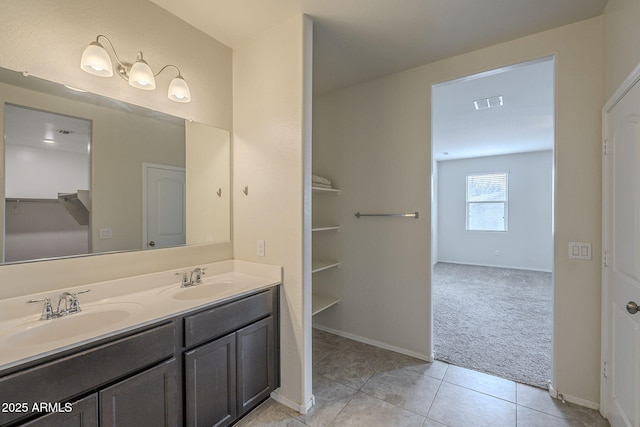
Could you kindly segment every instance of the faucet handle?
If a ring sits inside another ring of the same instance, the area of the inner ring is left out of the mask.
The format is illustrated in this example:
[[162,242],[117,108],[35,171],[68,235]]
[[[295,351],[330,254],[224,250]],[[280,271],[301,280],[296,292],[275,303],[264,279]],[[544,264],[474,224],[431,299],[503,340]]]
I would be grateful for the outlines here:
[[54,314],[53,309],[51,303],[51,299],[47,297],[48,298],[34,299],[28,300],[27,303],[33,303],[44,302],[43,310],[41,315],[40,320],[48,320],[53,318]]
[[175,275],[180,276],[182,276],[181,281],[181,286],[184,287],[189,286],[188,272],[181,272],[179,273],[175,273]]
[[201,268],[197,269],[196,276],[196,281],[197,283],[201,283],[202,279],[202,275],[203,277],[206,273],[206,271],[204,271],[208,268],[204,267],[206,268]]
[[68,311],[71,313],[73,313],[81,311],[81,310],[77,296],[77,295],[87,293],[91,291],[91,289],[87,289],[85,290],[79,291],[75,293],[71,293],[72,297]]

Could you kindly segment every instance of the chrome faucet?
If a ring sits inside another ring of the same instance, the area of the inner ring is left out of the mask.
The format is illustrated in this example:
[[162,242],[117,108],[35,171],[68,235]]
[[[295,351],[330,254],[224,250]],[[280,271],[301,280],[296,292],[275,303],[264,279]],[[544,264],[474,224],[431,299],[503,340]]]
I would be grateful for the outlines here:
[[[206,268],[197,267],[189,273],[185,272],[175,273],[176,275],[181,276],[181,287],[189,287],[193,286],[202,282],[202,277],[205,273]],[[193,279],[195,274],[195,280]]]
[[[74,304],[74,299],[77,306],[77,298],[70,293],[65,291],[59,295],[57,307],[57,312],[58,316],[64,315],[70,313],[70,306]],[[61,311],[61,304],[64,300],[64,309],[65,310]]]
[[[27,301],[27,303],[45,302],[40,320],[48,320],[79,312],[81,311],[77,295],[80,294],[89,292],[91,290],[84,290],[76,293],[71,293],[66,291],[61,293],[59,297],[56,311],[53,310],[50,298],[34,299]],[[61,311],[61,305],[64,300],[64,309]]]
[[[193,284],[200,284],[202,281],[202,276],[206,274],[205,273],[206,268],[202,268],[198,267],[191,271],[190,280],[193,286]],[[194,273],[196,277],[194,281],[193,279]]]

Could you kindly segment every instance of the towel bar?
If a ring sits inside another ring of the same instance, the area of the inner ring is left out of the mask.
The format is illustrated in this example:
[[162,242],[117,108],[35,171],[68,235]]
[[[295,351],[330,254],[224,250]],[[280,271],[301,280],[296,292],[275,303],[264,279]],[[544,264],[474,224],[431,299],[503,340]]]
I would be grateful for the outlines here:
[[356,218],[359,218],[367,216],[369,217],[373,216],[388,217],[398,217],[415,218],[415,219],[419,218],[419,212],[410,213],[388,214],[365,214],[358,212],[355,215]]

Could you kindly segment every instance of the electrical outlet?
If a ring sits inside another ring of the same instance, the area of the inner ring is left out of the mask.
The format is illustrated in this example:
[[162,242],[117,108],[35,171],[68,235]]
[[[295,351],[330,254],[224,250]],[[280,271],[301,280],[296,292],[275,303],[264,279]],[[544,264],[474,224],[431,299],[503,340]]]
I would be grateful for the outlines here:
[[264,257],[265,255],[265,240],[257,240],[257,255],[260,257]]
[[99,231],[100,239],[111,239],[112,237],[112,231],[110,228],[106,228],[104,229],[100,229]]

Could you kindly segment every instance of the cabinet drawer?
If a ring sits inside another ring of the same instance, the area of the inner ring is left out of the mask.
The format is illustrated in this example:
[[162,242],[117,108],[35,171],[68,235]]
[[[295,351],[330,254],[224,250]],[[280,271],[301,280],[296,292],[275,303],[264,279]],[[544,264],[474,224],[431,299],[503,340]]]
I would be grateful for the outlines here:
[[[175,351],[175,330],[173,322],[143,332],[89,349],[69,356],[0,378],[0,396],[9,397],[14,402],[28,402],[30,408],[33,402],[62,402],[80,394],[174,355]],[[8,413],[0,413],[0,425],[32,414]]]
[[219,306],[203,312],[190,316],[185,317],[184,326],[185,346],[189,347],[220,336],[229,332],[234,331],[254,321],[256,321],[273,313],[274,291],[271,289],[225,305]]

